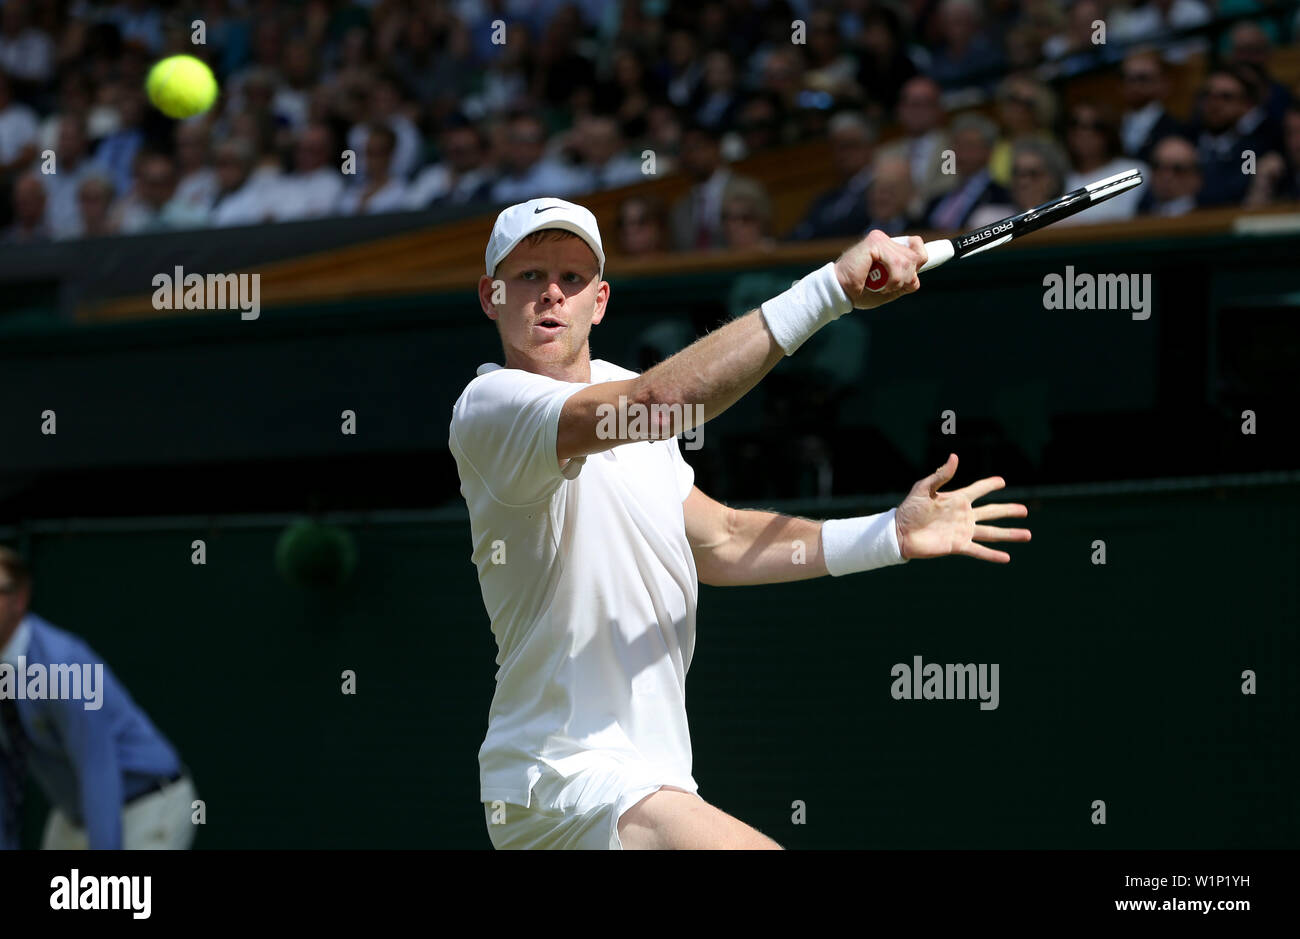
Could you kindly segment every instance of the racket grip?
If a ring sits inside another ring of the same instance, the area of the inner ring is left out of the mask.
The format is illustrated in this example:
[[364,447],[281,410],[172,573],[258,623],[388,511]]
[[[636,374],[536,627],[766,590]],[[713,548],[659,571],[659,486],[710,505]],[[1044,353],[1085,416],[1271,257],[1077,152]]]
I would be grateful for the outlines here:
[[[946,239],[942,239],[925,243],[928,261],[918,269],[918,273],[924,272],[939,266],[952,258],[954,254],[954,248],[951,241]],[[887,280],[886,270],[876,261],[868,273],[866,280],[866,288],[873,292],[878,292],[883,288]],[[908,236],[898,236],[891,240],[906,247],[909,243]]]

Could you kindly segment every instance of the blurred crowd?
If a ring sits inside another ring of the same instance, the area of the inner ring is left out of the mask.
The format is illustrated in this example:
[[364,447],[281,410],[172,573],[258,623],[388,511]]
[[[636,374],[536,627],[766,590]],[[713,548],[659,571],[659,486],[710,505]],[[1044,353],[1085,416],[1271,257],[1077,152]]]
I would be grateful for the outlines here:
[[[1300,104],[1268,70],[1274,49],[1297,38],[1296,5],[1266,0],[766,0],[195,0],[162,4],[143,0],[4,0],[0,11],[0,238],[14,243],[513,202],[546,194],[573,198],[675,172],[692,180],[688,195],[671,205],[635,192],[622,202],[611,248],[625,254],[770,246],[775,240],[849,236],[869,230],[963,229],[1037,205],[1058,193],[1135,165],[1148,169],[1144,186],[1075,218],[1081,223],[1300,198]],[[747,156],[817,137],[829,140],[837,177],[790,232],[774,232],[771,192],[729,167]],[[223,92],[211,113],[178,123],[148,104],[142,86],[151,63],[176,52],[199,55],[214,68]],[[1059,80],[1102,66],[1120,70],[1122,99],[1061,102]],[[1200,54],[1212,61],[1192,109],[1170,107],[1170,70]],[[1184,31],[1238,13],[1251,14],[1216,38]],[[992,104],[989,116],[963,109],[979,97]],[[1257,155],[1253,172],[1243,170],[1242,151]],[[1105,43],[1095,42],[1097,20],[1105,22]],[[882,127],[902,134],[882,142]]]

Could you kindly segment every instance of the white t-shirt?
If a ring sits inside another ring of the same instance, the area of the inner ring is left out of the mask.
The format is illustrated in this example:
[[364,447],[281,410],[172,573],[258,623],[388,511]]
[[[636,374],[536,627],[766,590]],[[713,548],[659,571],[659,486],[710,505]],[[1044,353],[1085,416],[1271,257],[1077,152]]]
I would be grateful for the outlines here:
[[[586,385],[485,364],[454,405],[449,440],[470,515],[474,562],[498,649],[496,687],[480,757],[481,799],[530,806],[535,784],[545,776],[546,808],[585,811],[641,786],[670,785],[696,793],[685,705],[685,678],[694,648],[698,577],[685,529],[682,503],[693,487],[694,473],[681,456],[676,439],[623,444],[566,467],[570,480],[559,469],[555,447],[563,402]],[[591,361],[592,383],[630,379],[637,374],[601,360]]]

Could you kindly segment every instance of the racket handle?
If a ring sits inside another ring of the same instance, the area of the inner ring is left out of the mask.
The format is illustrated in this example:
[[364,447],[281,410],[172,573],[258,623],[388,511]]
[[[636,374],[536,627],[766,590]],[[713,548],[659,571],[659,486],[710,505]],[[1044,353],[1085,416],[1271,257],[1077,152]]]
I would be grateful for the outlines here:
[[[946,239],[942,239],[934,241],[925,242],[928,261],[918,269],[918,273],[924,272],[939,266],[952,258],[954,254],[954,247],[951,241]],[[883,288],[887,280],[886,270],[876,261],[868,273],[866,280],[866,288],[873,292],[878,292]],[[906,247],[909,243],[908,236],[898,236],[891,240]]]

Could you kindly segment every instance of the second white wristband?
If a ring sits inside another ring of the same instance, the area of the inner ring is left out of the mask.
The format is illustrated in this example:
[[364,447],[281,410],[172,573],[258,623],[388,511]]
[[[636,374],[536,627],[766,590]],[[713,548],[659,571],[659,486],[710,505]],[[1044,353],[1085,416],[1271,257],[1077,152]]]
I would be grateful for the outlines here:
[[827,520],[822,523],[821,534],[822,555],[828,572],[832,577],[905,563],[898,540],[895,520],[896,508],[885,512],[870,516]]

